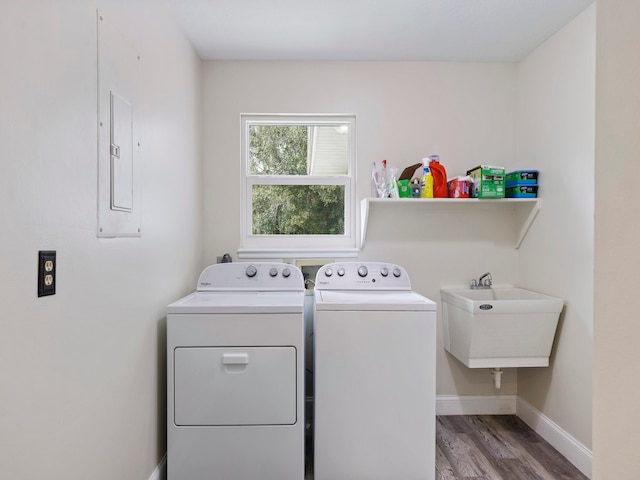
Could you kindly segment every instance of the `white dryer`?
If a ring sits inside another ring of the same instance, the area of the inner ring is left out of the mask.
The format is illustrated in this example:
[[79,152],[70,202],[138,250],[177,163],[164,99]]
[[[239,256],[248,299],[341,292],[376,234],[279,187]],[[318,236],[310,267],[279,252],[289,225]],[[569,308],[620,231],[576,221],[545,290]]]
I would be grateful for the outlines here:
[[304,480],[304,281],[301,271],[295,266],[278,263],[222,263],[207,267],[200,276],[196,292],[168,306],[167,328],[167,475],[169,480],[198,480],[209,479],[232,480]]
[[435,476],[435,419],[436,303],[410,290],[412,285],[406,271],[400,266],[382,263],[336,263],[323,266],[317,273],[315,288],[314,349],[314,480],[433,480]]

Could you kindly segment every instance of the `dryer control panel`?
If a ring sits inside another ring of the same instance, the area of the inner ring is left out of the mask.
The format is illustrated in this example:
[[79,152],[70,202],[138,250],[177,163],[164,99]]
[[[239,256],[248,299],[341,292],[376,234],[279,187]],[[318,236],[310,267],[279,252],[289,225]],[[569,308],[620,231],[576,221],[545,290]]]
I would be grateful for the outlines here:
[[258,263],[239,262],[235,263],[223,263],[211,265],[204,269],[199,278],[196,290],[202,292],[211,291],[304,291],[304,280],[303,275],[299,268],[293,265],[273,262],[265,263]]
[[411,290],[411,285],[409,277],[406,271],[403,267],[394,264],[374,262],[345,262],[343,263],[333,263],[322,266],[316,275],[315,288],[319,290]]

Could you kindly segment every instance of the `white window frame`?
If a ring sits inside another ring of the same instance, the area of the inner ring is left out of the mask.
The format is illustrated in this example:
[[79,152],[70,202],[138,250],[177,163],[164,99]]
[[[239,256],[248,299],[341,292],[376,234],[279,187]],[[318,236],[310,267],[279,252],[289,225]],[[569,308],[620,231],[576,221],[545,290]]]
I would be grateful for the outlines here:
[[[355,192],[356,148],[356,117],[352,114],[241,114],[241,238],[242,246],[238,250],[238,258],[284,258],[351,257],[357,256]],[[251,175],[249,168],[249,127],[253,125],[296,125],[333,126],[348,125],[350,134],[349,139],[348,174],[344,176],[281,176]],[[256,235],[252,233],[252,189],[254,185],[329,185],[344,186],[345,195],[344,202],[344,235]]]

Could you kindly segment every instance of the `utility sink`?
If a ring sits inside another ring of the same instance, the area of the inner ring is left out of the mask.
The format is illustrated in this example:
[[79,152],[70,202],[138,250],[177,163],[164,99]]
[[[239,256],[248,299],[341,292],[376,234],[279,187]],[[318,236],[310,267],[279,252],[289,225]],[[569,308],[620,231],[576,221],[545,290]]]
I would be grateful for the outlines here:
[[549,365],[549,358],[558,322],[564,303],[563,299],[508,285],[481,289],[474,289],[462,287],[441,288],[443,324],[445,349],[469,368],[538,367],[545,367]]

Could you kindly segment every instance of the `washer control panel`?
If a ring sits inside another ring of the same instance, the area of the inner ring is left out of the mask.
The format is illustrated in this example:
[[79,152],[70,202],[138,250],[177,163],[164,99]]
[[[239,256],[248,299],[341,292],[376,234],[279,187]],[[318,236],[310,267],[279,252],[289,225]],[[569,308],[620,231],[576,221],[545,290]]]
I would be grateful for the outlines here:
[[409,276],[403,267],[393,264],[373,262],[346,262],[327,264],[320,268],[316,276],[315,289],[348,290],[411,290],[411,286]]
[[198,281],[197,287],[198,291],[278,291],[304,291],[304,279],[301,270],[293,265],[281,263],[260,263],[239,262],[235,263],[223,263],[211,265],[203,270]]

